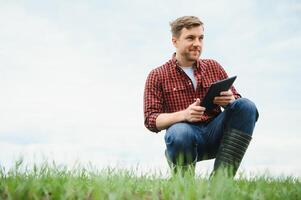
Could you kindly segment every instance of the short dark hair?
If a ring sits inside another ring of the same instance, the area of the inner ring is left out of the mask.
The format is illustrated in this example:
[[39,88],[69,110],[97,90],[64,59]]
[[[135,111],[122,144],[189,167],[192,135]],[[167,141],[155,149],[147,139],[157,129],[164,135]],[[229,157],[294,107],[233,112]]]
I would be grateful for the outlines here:
[[192,16],[182,16],[184,17],[180,17],[175,20],[171,22],[170,23],[172,36],[176,37],[178,38],[181,34],[182,29],[184,28],[189,29],[193,27],[202,26],[203,24],[203,23],[198,17]]

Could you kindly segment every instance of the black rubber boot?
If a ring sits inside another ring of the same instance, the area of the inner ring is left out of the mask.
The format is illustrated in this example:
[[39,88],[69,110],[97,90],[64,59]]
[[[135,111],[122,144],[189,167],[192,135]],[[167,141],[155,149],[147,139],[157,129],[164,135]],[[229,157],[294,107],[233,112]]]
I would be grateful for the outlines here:
[[174,164],[168,156],[167,153],[167,151],[165,151],[165,156],[169,166],[173,175],[180,174],[182,175],[180,176],[184,176],[185,174],[189,174],[193,176],[195,175],[195,168],[197,160],[197,157],[191,164],[185,165]]
[[246,151],[252,138],[251,136],[236,129],[228,129],[223,137],[222,141],[216,156],[213,172],[211,173],[210,177],[214,176],[217,172],[229,177],[234,177]]

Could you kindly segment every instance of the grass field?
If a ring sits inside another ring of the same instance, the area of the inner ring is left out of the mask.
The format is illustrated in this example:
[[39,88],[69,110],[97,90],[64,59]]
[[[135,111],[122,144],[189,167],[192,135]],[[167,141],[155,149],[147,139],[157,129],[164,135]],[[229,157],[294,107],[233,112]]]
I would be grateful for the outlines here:
[[204,199],[208,200],[213,199],[269,199],[273,200],[278,199],[301,199],[301,183],[300,178],[288,177],[255,176],[251,178],[242,178],[229,179],[222,177],[218,177],[212,180],[203,177],[181,176],[176,176],[172,178],[163,176],[159,173],[155,174],[143,174],[137,175],[134,170],[125,170],[110,168],[99,170],[91,168],[77,167],[73,169],[69,169],[64,166],[59,166],[47,163],[29,168],[23,166],[22,162],[17,162],[15,166],[8,170],[1,167],[0,172],[0,199],[41,199],[45,200],[50,199],[151,199]]

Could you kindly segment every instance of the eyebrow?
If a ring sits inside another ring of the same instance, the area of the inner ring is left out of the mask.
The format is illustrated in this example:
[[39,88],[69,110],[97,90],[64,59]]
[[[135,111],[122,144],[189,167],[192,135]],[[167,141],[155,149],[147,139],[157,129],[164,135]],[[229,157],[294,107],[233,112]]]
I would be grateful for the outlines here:
[[[197,37],[194,35],[188,35],[184,38],[193,37]],[[204,34],[203,34],[198,37],[204,37]]]

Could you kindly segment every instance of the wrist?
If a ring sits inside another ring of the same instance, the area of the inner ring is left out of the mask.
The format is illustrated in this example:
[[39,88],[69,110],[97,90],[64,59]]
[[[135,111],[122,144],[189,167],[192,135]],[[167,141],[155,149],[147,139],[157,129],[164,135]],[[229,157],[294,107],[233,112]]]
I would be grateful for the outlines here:
[[179,111],[179,121],[184,122],[182,121],[187,121],[186,116],[186,112],[185,111],[187,110],[181,110],[183,111]]

